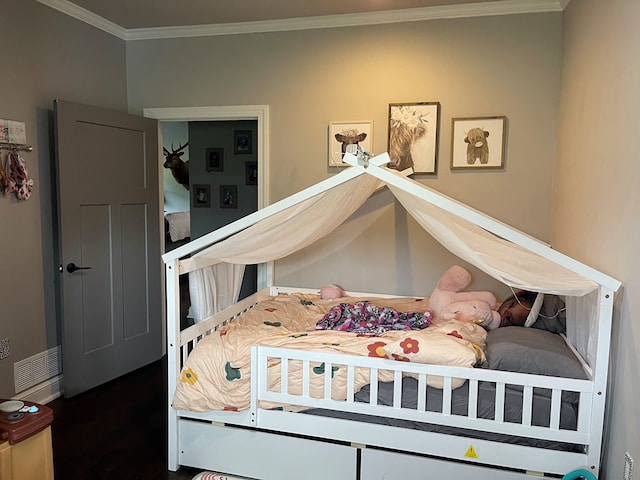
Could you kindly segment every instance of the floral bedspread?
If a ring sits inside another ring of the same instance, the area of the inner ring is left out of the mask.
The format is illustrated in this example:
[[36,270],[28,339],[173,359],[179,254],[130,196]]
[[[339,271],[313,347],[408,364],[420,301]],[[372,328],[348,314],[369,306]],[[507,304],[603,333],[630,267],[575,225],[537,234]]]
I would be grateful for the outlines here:
[[394,330],[417,330],[427,328],[431,319],[431,311],[421,312],[417,311],[403,312],[388,306],[380,306],[368,301],[349,303],[344,302],[334,306],[316,323],[316,330],[335,330],[375,335]]
[[[250,350],[253,344],[395,359],[405,361],[472,367],[483,360],[486,331],[478,325],[453,321],[429,326],[421,330],[391,330],[375,335],[341,331],[316,329],[318,322],[339,303],[354,304],[365,301],[371,306],[403,312],[414,312],[416,318],[427,312],[427,301],[423,299],[391,298],[346,298],[334,300],[321,300],[319,296],[304,294],[274,296],[261,302],[227,325],[200,341],[185,363],[171,405],[177,409],[203,412],[214,410],[242,410],[250,407],[251,370]],[[332,398],[337,400],[346,398],[347,384],[346,368],[334,365],[332,376]],[[324,363],[309,365],[310,395],[321,397],[324,391]],[[301,362],[290,361],[289,366],[289,389],[292,394],[300,393],[303,375]],[[280,389],[280,366],[278,361],[269,366],[269,389]],[[369,383],[368,371],[355,370],[356,389]],[[379,371],[380,381],[391,381],[391,372]],[[429,378],[432,385],[438,387],[438,379]]]

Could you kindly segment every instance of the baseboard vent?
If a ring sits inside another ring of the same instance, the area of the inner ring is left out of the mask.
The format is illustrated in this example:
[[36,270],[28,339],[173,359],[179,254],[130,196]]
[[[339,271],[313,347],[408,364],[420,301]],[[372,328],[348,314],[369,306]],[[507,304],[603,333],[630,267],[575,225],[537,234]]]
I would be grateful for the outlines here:
[[14,364],[14,374],[15,392],[18,393],[58,375],[61,373],[61,348],[58,346],[15,363]]

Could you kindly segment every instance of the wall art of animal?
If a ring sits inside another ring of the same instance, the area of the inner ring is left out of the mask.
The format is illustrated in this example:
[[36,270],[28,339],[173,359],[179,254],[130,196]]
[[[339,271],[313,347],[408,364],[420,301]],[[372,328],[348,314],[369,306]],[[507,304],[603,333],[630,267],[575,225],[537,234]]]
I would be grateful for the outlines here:
[[179,145],[178,149],[174,149],[172,143],[171,147],[172,151],[171,152],[166,148],[163,147],[163,153],[166,159],[163,165],[166,168],[170,169],[175,180],[186,189],[189,190],[189,161],[184,161],[180,158],[184,153],[184,149],[188,146],[189,142],[187,142],[183,145]]
[[489,131],[484,130],[481,128],[473,128],[467,132],[464,141],[467,145],[467,164],[472,165],[478,161],[483,165],[487,164],[489,160],[489,151],[487,139],[489,136]]
[[343,157],[347,150],[347,145],[357,145],[361,142],[364,141],[367,136],[367,134],[363,132],[362,133],[355,129],[347,129],[335,134],[335,139],[341,143],[341,147],[342,157]]
[[412,167],[416,173],[435,173],[435,161],[437,146],[437,128],[439,117],[439,103],[424,103],[422,104],[402,104],[390,105],[389,116],[389,141],[388,152],[391,160],[388,166],[401,171]]

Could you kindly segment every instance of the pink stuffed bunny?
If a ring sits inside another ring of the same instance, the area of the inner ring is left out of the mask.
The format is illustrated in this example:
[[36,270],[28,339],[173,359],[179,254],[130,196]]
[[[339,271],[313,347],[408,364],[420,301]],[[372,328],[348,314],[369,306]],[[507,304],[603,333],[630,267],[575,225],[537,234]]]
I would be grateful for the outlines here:
[[462,320],[475,321],[487,329],[497,328],[500,323],[500,316],[496,310],[497,300],[493,293],[486,291],[463,292],[462,290],[471,284],[471,275],[466,269],[458,265],[453,265],[443,274],[429,298],[428,308],[432,313],[435,321],[455,318]]

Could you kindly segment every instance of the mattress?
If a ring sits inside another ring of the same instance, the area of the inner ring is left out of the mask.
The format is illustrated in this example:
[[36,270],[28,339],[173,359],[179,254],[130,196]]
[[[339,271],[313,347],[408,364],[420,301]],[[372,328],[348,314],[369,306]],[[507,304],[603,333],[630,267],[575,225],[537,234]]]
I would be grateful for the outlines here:
[[[317,330],[318,321],[338,305],[365,302],[400,312],[426,312],[427,304],[423,299],[403,298],[350,297],[333,300],[323,300],[318,295],[292,294],[272,297],[260,302],[240,316],[199,342],[184,364],[172,403],[175,409],[202,412],[218,410],[244,410],[250,407],[251,369],[251,346],[255,344],[323,352],[386,358],[392,358],[397,360],[466,367],[471,368],[483,361],[486,331],[478,325],[453,320],[419,330],[393,330],[374,335],[366,335],[353,331]],[[310,363],[307,374],[311,379],[310,396],[320,398],[324,395],[324,363]],[[348,381],[346,368],[334,365],[331,384],[332,398],[337,400],[346,398]],[[301,362],[288,362],[288,387],[291,394],[301,392],[303,375]],[[274,361],[268,368],[268,387],[274,391],[280,388],[280,364]],[[370,382],[369,370],[356,370],[355,390]],[[392,381],[392,373],[380,370],[379,381]],[[432,386],[438,388],[442,378],[435,377],[430,380]],[[453,387],[460,387],[464,381],[458,378],[459,383]]]

